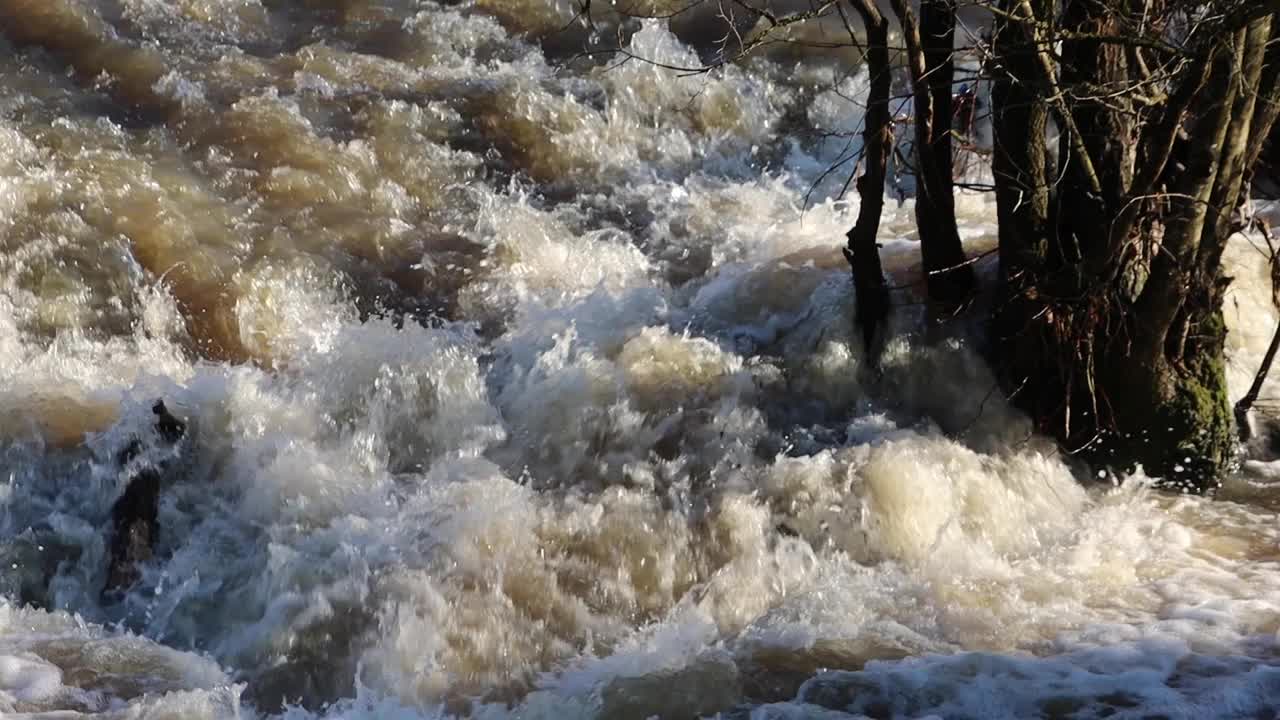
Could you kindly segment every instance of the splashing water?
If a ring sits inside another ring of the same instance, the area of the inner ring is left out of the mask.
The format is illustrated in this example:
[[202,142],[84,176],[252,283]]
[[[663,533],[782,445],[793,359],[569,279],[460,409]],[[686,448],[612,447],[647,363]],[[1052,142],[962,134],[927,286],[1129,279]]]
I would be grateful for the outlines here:
[[[1086,485],[1001,397],[966,335],[923,332],[911,202],[888,209],[882,233],[896,304],[880,373],[870,372],[853,329],[849,277],[838,247],[857,210],[825,169],[856,151],[865,76],[840,52],[779,51],[694,77],[638,61],[606,62],[566,51],[588,41],[569,3],[544,0],[277,2],[250,0],[0,0],[0,614],[0,713],[7,717],[580,718],[1010,718],[1269,717],[1280,701],[1280,536],[1273,465],[1258,459],[1215,501],[1154,494],[1140,474],[1117,486]],[[156,547],[127,593],[105,596],[111,504],[125,489],[119,451],[147,433],[156,397],[189,422],[188,436],[143,458],[165,467]],[[1230,388],[1242,395],[1277,322],[1259,238],[1242,236],[1229,250]],[[639,23],[594,8],[596,29],[665,66],[698,65],[717,20],[699,15]],[[994,210],[988,197],[958,198],[965,240],[975,252],[994,245]],[[664,3],[617,6],[662,15]]]

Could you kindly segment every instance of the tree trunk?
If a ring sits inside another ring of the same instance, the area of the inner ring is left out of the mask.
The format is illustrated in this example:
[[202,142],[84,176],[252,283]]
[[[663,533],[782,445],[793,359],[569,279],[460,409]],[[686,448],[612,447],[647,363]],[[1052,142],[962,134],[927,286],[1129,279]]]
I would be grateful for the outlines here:
[[[1040,372],[1042,341],[1027,323],[1041,307],[1037,283],[1049,248],[1052,230],[1051,166],[1048,143],[1049,104],[1033,89],[1039,84],[1035,41],[1023,28],[1032,19],[1016,0],[1006,0],[1000,8],[1006,15],[996,21],[992,41],[995,58],[987,73],[992,77],[992,120],[993,140],[992,169],[996,187],[1001,293],[993,315],[992,342],[998,360],[995,364],[1005,386],[1014,391],[1028,378]],[[1050,0],[1037,0],[1035,7],[1025,9],[1047,16]],[[1040,396],[1031,392],[1026,398],[1037,401]],[[1035,415],[1039,409],[1027,408]],[[1021,22],[1008,19],[1022,17]]]
[[[1019,23],[1002,19],[997,22],[992,41],[1003,66],[994,68],[992,88],[993,112],[993,175],[998,179],[996,192],[1002,279],[1006,285],[1021,286],[1028,272],[1043,264],[1049,243],[1051,218],[1048,137],[1049,105],[1031,89],[1036,85],[1036,48]],[[1001,9],[1016,18],[1022,12],[1015,2],[1006,2]],[[1049,0],[1036,0],[1035,12],[1048,14]]]
[[[1248,154],[1245,161],[1246,168],[1250,171],[1254,169],[1262,155],[1268,139],[1272,137],[1272,130],[1280,114],[1280,43],[1269,43],[1264,54],[1257,109],[1248,144]],[[1273,34],[1280,29],[1280,19],[1272,18],[1272,28]]]
[[872,354],[876,336],[888,313],[889,297],[878,252],[877,238],[884,201],[887,160],[893,141],[889,104],[891,87],[891,72],[888,49],[888,22],[879,11],[874,0],[854,0],[852,4],[863,20],[867,37],[866,65],[871,78],[863,129],[863,171],[856,184],[860,199],[859,213],[855,226],[847,233],[848,244],[844,254],[851,265],[856,296],[856,319],[862,331],[864,346],[868,354]]
[[967,263],[956,225],[954,198],[953,162],[951,150],[951,105],[954,64],[955,0],[921,0],[921,17],[918,22],[908,0],[889,0],[902,26],[912,84],[915,115],[915,173],[917,181],[916,217],[929,296],[934,302],[956,308],[970,297],[975,284],[972,269]]
[[[1235,432],[1225,383],[1222,252],[1232,231],[1231,213],[1243,199],[1259,126],[1274,123],[1276,78],[1267,44],[1276,38],[1267,15],[1229,32],[1202,32],[1191,62],[1131,42],[1163,3],[1144,3],[1131,17],[1113,3],[1067,0],[1057,21],[1049,0],[1007,0],[993,43],[995,81],[993,105],[996,146],[993,162],[999,211],[1003,301],[994,318],[1002,380],[1012,397],[1069,451],[1103,467],[1126,472],[1139,465],[1169,488],[1201,492],[1212,490],[1235,460]],[[1061,131],[1058,169],[1049,173],[1039,113],[1052,109]],[[1060,46],[1060,64],[1046,49]]]

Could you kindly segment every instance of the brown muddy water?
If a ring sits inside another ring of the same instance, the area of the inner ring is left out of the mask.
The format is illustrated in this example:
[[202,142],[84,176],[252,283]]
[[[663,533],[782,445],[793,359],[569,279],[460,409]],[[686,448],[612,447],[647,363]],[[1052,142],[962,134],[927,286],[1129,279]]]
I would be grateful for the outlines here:
[[[593,8],[594,40],[569,3],[546,0],[0,0],[0,716],[28,718],[423,718],[453,715],[483,718],[1273,718],[1280,703],[1280,537],[1275,466],[1262,449],[1216,501],[1155,494],[1140,475],[1113,486],[1088,485],[999,398],[968,334],[922,333],[910,202],[891,203],[882,238],[899,293],[882,374],[869,373],[851,327],[850,282],[838,248],[857,208],[822,171],[854,150],[865,78],[847,52],[788,44],[700,76],[579,50],[621,40],[632,54],[675,67],[706,61],[723,29],[704,9],[668,21],[620,22],[614,6]],[[115,460],[134,437],[146,440],[157,397],[190,425],[177,447],[148,446],[141,461],[165,467],[158,546],[126,593],[104,595],[110,508],[130,475]],[[1259,238],[1240,237],[1231,249],[1231,386],[1242,394],[1277,322]],[[973,249],[991,246],[995,213],[987,197],[959,197],[964,236]],[[659,15],[671,10],[656,0],[635,7]],[[822,46],[833,27],[804,30]]]

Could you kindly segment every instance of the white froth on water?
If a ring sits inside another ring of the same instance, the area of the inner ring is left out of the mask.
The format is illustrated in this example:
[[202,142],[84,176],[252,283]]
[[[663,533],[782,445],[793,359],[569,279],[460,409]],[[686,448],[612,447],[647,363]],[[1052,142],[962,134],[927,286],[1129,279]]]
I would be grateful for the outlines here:
[[[897,304],[879,370],[866,367],[840,244],[858,209],[822,171],[856,147],[866,75],[794,58],[762,58],[692,77],[636,60],[608,66],[550,56],[572,9],[547,2],[349,3],[290,9],[246,0],[125,1],[117,38],[172,61],[147,90],[178,103],[135,117],[116,108],[113,83],[80,88],[48,56],[0,61],[0,82],[16,89],[0,105],[0,714],[23,717],[226,718],[281,712],[288,718],[624,718],[712,716],[765,718],[1250,716],[1280,701],[1275,672],[1280,621],[1280,533],[1272,506],[1161,496],[1140,475],[1112,488],[1089,487],[1001,396],[970,339],[923,337],[912,201],[887,205],[881,237]],[[134,437],[146,440],[156,397],[191,424],[178,447],[145,450],[166,467],[157,550],[122,601],[103,601],[110,507],[128,480],[115,458]],[[1242,393],[1276,323],[1266,266],[1246,236],[1229,248],[1230,390]],[[700,56],[657,20],[621,28],[602,10],[600,26],[622,31],[633,53],[674,67],[698,64]],[[966,193],[957,199],[964,239],[978,253],[995,243],[991,199]],[[73,17],[83,4],[55,2]]]
[[210,659],[175,650],[137,636],[109,633],[68,614],[16,608],[7,602],[0,605],[0,712],[7,717],[60,717],[59,711],[66,711],[65,717],[101,716],[106,717],[182,717],[186,711],[208,718],[233,718],[239,707],[239,689]]

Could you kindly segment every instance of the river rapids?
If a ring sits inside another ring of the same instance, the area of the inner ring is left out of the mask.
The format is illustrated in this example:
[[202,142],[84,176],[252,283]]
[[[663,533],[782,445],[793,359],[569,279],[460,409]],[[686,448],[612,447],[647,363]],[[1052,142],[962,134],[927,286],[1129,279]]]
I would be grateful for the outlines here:
[[[910,192],[894,190],[881,233],[896,304],[880,369],[869,368],[853,326],[849,272],[839,249],[858,208],[844,193],[867,81],[841,24],[809,24],[742,61],[690,74],[752,23],[662,0],[579,9],[566,0],[0,0],[0,715],[9,718],[607,718],[841,719],[870,718],[1277,718],[1280,709],[1280,468],[1263,439],[1216,500],[1157,493],[1144,476],[1096,482],[1004,402],[978,352],[979,326],[939,328],[924,322]],[[157,545],[124,592],[106,593],[111,505],[125,490],[120,450],[149,436],[156,399],[188,424],[177,445],[146,444],[141,460],[164,468]],[[1243,395],[1277,322],[1262,236],[1238,236],[1229,254],[1230,385]],[[992,198],[967,191],[958,198],[962,235],[974,256],[995,244]],[[642,22],[619,17],[619,10],[673,17]]]

